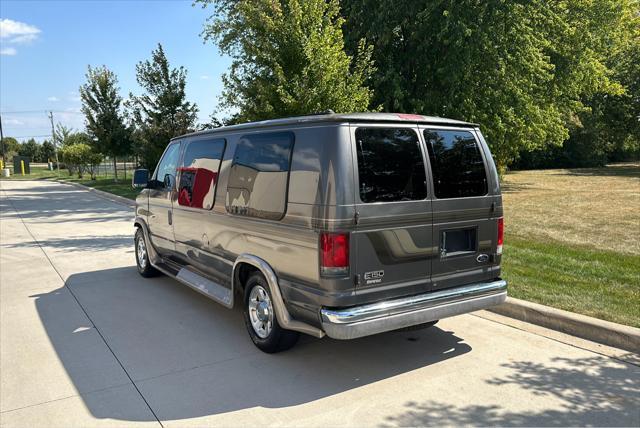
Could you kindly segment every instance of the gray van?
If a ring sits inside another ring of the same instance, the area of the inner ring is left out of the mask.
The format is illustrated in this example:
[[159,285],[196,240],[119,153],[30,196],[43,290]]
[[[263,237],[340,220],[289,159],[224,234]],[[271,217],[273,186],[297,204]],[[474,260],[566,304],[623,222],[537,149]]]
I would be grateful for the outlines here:
[[144,278],[163,272],[230,309],[239,300],[249,335],[258,348],[266,352],[278,352],[294,346],[301,332],[320,338],[351,339],[388,331],[434,325],[437,320],[497,305],[507,299],[506,282],[499,278],[503,238],[503,209],[498,177],[490,151],[477,125],[454,120],[410,114],[372,113],[340,114],[329,113],[241,124],[189,134],[171,140],[151,178],[146,170],[136,170],[132,185],[143,188],[136,201],[135,248],[138,271]]

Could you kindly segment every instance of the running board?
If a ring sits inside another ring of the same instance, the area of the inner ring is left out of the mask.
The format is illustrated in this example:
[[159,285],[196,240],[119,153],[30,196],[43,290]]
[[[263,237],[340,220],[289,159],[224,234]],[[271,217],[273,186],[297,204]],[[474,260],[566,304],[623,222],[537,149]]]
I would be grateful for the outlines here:
[[182,267],[176,272],[169,264],[161,263],[153,266],[157,269],[167,275],[176,279],[184,284],[228,308],[233,308],[233,290],[215,282],[192,270],[187,267]]

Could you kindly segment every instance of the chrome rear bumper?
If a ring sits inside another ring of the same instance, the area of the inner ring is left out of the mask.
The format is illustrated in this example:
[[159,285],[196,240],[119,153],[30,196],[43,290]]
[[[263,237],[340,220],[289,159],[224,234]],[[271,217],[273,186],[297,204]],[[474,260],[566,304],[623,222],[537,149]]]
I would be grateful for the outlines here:
[[351,339],[429,322],[482,309],[503,303],[507,295],[507,283],[503,279],[490,282],[479,283],[390,300],[359,306],[341,309],[322,308],[321,312],[322,326],[327,336],[337,339]]

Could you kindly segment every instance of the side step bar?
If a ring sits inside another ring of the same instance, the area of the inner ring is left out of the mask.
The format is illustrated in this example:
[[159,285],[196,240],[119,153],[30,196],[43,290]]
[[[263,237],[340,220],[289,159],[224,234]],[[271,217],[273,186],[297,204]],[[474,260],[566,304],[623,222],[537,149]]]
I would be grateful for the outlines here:
[[217,302],[228,308],[232,308],[234,303],[233,294],[232,289],[228,288],[209,279],[196,272],[188,267],[182,267],[177,271],[171,267],[166,263],[158,263],[152,265],[157,269],[166,275],[173,278]]
[[183,267],[162,258],[155,249],[149,238],[149,232],[144,220],[136,218],[136,226],[141,228],[144,234],[151,265],[166,275],[179,281],[228,308],[232,308],[234,304],[235,274],[236,267],[240,264],[248,264],[254,266],[262,272],[266,279],[272,295],[274,307],[277,315],[279,324],[285,329],[302,332],[321,339],[325,334],[321,329],[298,320],[292,318],[286,307],[278,285],[277,278],[270,266],[263,260],[255,256],[243,253],[238,256],[234,263],[231,288],[228,288],[209,279],[187,267]]

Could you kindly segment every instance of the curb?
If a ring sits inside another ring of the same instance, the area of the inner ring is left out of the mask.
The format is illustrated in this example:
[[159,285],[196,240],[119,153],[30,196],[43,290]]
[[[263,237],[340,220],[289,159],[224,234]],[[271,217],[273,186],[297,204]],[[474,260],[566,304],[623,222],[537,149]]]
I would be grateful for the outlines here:
[[491,312],[537,325],[609,346],[640,354],[640,329],[594,318],[514,298],[508,297],[505,303],[487,310]]
[[101,198],[110,200],[110,201],[114,202],[134,208],[135,208],[135,201],[121,196],[116,195],[90,187],[77,183],[61,180],[54,180],[59,183],[68,184],[80,189],[94,193]]

